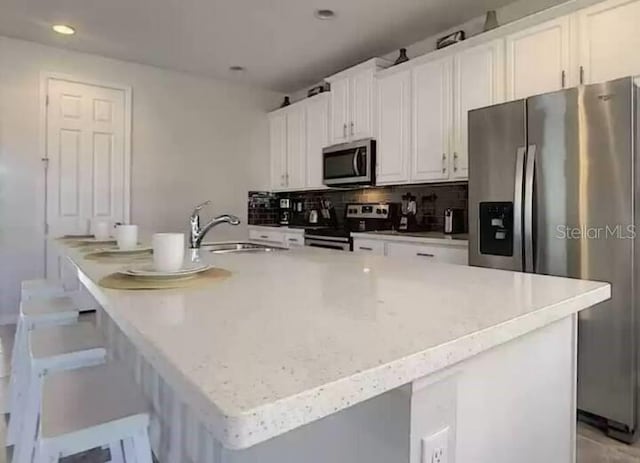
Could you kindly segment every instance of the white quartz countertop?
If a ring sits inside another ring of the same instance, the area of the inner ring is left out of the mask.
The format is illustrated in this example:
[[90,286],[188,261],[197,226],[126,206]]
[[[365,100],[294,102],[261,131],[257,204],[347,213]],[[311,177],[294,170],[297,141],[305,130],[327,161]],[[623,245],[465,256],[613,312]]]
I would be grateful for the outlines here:
[[79,266],[81,280],[142,354],[194,409],[202,413],[201,419],[226,448],[243,449],[435,372],[611,297],[609,284],[487,269],[381,257],[309,248],[260,254],[203,255],[206,261],[231,271],[233,275],[202,290],[121,291],[104,289],[95,282],[123,265],[108,265],[84,259],[78,251],[66,248],[67,255]]
[[356,238],[402,242],[421,244],[433,244],[463,247],[468,247],[468,234],[454,234],[450,235],[439,232],[402,232],[387,230],[382,231],[358,232],[352,232],[351,237]]

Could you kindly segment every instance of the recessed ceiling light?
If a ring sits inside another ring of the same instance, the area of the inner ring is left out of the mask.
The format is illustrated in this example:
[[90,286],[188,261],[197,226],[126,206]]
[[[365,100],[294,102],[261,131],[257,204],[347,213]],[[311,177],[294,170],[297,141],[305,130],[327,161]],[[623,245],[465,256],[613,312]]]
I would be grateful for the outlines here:
[[229,69],[231,72],[240,73],[245,71],[246,69],[245,67],[237,65],[233,65],[235,66],[230,66]]
[[334,18],[336,13],[332,10],[328,9],[318,9],[314,11],[314,15],[317,19],[324,20],[329,20]]
[[56,32],[63,35],[72,35],[76,32],[74,28],[68,25],[62,24],[57,24],[52,26],[52,29]]

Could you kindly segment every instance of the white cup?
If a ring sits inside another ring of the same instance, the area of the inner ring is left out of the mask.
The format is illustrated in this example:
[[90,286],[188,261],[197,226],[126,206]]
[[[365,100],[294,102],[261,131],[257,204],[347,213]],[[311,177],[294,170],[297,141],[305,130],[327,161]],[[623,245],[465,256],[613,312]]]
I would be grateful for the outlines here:
[[110,227],[110,223],[106,221],[93,221],[93,234],[96,240],[104,241],[110,239],[110,233],[111,229]]
[[152,236],[153,258],[154,270],[162,272],[174,272],[180,270],[183,265],[185,246],[185,239],[183,233],[157,233]]
[[116,233],[115,231],[118,247],[122,250],[132,250],[136,248],[138,241],[138,225],[119,225],[116,229]]

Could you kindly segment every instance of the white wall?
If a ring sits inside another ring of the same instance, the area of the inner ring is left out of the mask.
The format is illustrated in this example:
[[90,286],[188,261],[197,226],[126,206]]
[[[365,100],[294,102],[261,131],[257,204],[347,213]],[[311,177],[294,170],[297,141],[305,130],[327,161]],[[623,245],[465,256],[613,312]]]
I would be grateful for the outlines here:
[[[0,37],[0,323],[17,312],[19,282],[23,279],[41,276],[43,272],[43,171],[39,138],[40,72],[46,71],[129,85],[133,88],[132,177],[132,221],[151,231],[186,231],[188,216],[193,205],[205,199],[213,199],[212,212],[237,214],[246,221],[247,189],[267,187],[262,182],[269,177],[263,174],[269,167],[267,111],[276,108],[281,100],[280,94],[221,81],[44,46],[29,42]],[[245,236],[245,227],[233,228],[224,225],[210,232],[216,237]]]

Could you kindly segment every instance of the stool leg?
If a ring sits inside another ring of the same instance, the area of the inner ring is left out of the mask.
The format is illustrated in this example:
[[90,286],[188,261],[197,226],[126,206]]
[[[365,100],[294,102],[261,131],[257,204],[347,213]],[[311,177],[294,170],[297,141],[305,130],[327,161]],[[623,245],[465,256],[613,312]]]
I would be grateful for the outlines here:
[[42,371],[32,371],[29,383],[29,388],[23,417],[18,438],[15,445],[12,463],[31,463],[34,449],[36,442],[36,437],[39,413],[41,401],[42,375]]
[[146,429],[144,429],[139,431],[133,436],[123,441],[126,463],[153,463],[152,454],[150,446],[148,433]]

